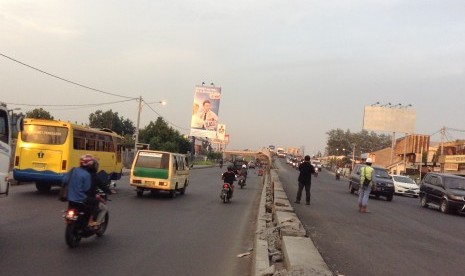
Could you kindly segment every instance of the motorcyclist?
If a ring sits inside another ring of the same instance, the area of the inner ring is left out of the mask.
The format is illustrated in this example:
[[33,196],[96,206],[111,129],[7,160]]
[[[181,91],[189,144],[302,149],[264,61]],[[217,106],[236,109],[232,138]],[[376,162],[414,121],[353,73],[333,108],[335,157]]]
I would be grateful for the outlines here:
[[339,168],[337,168],[336,173],[336,179],[339,179],[341,174],[341,169]]
[[227,171],[222,174],[222,179],[224,182],[225,183],[229,183],[231,187],[231,194],[230,196],[232,197],[234,190],[234,184],[233,186],[236,176],[236,175],[233,168],[234,167],[228,166]]
[[241,174],[244,178],[244,183],[245,183],[247,176],[248,171],[247,166],[248,165],[243,164],[240,170],[240,176]]
[[102,190],[106,195],[112,194],[112,192],[102,178],[97,174],[99,166],[98,160],[94,159],[93,165],[87,168],[87,169],[91,175],[91,187],[86,193],[88,197],[87,202],[92,208],[92,219],[89,225],[92,226],[97,226],[101,224],[107,212],[107,206],[98,199],[98,189]]
[[222,158],[219,162],[219,165],[221,169],[223,166],[223,160]]
[[67,173],[65,175],[62,182],[62,186],[66,193],[61,195],[60,200],[64,201],[68,201],[70,207],[79,207],[83,208],[87,211],[92,210],[87,201],[88,197],[87,193],[91,187],[92,184],[91,175],[88,170],[89,167],[93,166],[94,158],[90,155],[84,155],[80,157],[80,167],[73,168]]

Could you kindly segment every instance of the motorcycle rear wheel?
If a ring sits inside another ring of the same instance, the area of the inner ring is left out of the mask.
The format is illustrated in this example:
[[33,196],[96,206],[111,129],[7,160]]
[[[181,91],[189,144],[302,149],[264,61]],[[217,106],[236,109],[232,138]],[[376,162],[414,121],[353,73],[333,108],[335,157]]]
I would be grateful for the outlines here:
[[105,216],[104,220],[100,226],[96,233],[97,237],[102,237],[104,234],[107,228],[109,220],[109,213],[107,212]]
[[65,235],[65,239],[67,244],[70,248],[74,248],[78,246],[80,242],[81,238],[77,232],[77,227],[75,223],[71,223],[66,226]]

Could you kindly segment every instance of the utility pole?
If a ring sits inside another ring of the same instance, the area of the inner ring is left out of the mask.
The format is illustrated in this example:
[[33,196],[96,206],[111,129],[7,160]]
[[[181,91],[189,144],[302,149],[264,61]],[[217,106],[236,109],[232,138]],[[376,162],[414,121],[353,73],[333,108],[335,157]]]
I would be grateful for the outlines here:
[[403,158],[404,166],[404,175],[406,172],[407,168],[406,157],[407,145],[408,133],[405,133],[404,144],[404,154]]
[[393,162],[394,151],[395,143],[395,132],[393,132],[392,134],[392,138],[391,153],[390,163],[392,166]]
[[445,133],[445,127],[443,127],[443,129],[442,127],[440,131],[441,135],[441,155],[444,155],[444,147],[443,143],[444,145]]
[[422,178],[422,174],[423,158],[423,146],[422,144],[420,151],[420,157],[421,155],[420,159],[419,174],[420,181],[419,179],[420,183]]
[[136,154],[137,150],[137,146],[139,137],[140,117],[142,109],[142,97],[140,96],[138,100],[139,103],[138,108],[137,125],[136,124],[135,139],[134,151]]
[[[441,134],[441,158],[438,160],[443,160],[444,152],[444,148],[445,132],[446,128],[444,127],[442,127],[440,132]],[[440,163],[440,172],[443,173],[444,173],[444,163]]]
[[356,144],[354,142],[352,149],[352,166],[351,171],[353,171],[355,163],[355,148]]

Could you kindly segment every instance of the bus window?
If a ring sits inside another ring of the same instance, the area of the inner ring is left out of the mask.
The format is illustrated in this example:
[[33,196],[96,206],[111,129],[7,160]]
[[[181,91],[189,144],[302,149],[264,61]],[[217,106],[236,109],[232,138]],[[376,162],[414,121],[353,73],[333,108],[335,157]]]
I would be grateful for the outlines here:
[[119,144],[118,146],[117,144],[117,162],[121,162],[122,161],[122,157],[123,145]]
[[137,160],[135,166],[136,167],[152,168],[159,169],[168,169],[169,159],[169,154],[164,154],[140,152],[137,158]]
[[25,125],[22,134],[22,140],[25,142],[41,144],[61,145],[65,143],[68,133],[68,129],[64,127],[51,126],[33,125]]
[[183,159],[180,155],[178,158],[179,168],[181,170],[185,170]]
[[178,164],[176,156],[173,155],[173,160],[172,158],[173,162],[173,168],[176,172],[178,169]]
[[8,144],[9,143],[8,139],[9,135],[8,130],[8,122],[7,118],[8,114],[3,110],[1,110],[0,113],[0,141],[1,141]]
[[73,130],[73,148],[76,150],[85,150],[86,145],[85,138],[85,133],[81,131],[77,130]]

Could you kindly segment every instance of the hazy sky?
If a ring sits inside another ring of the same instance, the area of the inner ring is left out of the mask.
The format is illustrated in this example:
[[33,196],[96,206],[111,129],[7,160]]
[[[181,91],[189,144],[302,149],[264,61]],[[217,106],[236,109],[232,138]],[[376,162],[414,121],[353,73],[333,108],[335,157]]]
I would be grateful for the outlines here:
[[[408,105],[412,104],[417,113],[416,133],[432,134],[444,126],[465,130],[465,1],[389,0],[332,1],[328,0],[233,0],[100,1],[88,0],[0,0],[0,53],[64,78],[105,91],[131,97],[141,96],[148,102],[167,100],[168,106],[152,105],[166,120],[182,128],[181,133],[187,134],[191,117],[194,87],[203,81],[223,87],[219,115],[231,136],[229,149],[257,148],[271,144],[278,146],[305,146],[307,153],[325,150],[328,129],[340,128],[358,132],[362,127],[363,106],[377,102]],[[124,99],[98,93],[57,80],[0,56],[0,101],[11,103],[36,104],[79,104],[112,102]],[[137,118],[137,101],[132,101],[95,108],[72,109],[61,107],[44,107],[57,119],[88,122],[88,114],[98,109],[110,109],[135,122]],[[141,127],[158,116],[145,106],[141,116]],[[449,132],[450,139],[464,136],[459,132]],[[33,107],[21,107],[26,112]]]

